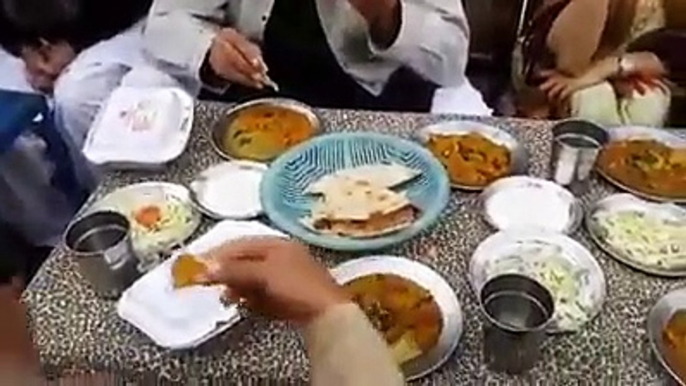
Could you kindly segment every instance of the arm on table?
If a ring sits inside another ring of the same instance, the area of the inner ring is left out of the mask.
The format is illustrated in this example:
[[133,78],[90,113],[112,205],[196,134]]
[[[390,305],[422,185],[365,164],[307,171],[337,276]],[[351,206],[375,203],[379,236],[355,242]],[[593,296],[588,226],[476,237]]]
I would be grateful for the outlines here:
[[370,36],[369,43],[372,53],[376,56],[402,64],[412,69],[425,78],[443,87],[452,87],[459,86],[464,82],[466,65],[468,59],[469,31],[468,24],[461,1],[451,0],[433,0],[429,1],[407,0],[397,0],[399,9],[400,21],[396,37],[388,46],[380,45]]
[[311,365],[311,381],[314,386],[387,386],[405,385],[404,380],[392,358],[386,344],[367,319],[363,312],[354,304],[348,303],[335,306],[329,309],[308,325],[304,330],[304,337]]

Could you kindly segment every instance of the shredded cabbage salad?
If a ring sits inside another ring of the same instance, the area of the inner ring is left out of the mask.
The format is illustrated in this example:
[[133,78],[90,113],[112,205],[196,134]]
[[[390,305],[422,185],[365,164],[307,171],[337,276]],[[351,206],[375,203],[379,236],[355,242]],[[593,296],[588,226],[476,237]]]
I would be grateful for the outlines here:
[[486,268],[486,274],[488,278],[504,274],[521,274],[532,278],[536,280],[549,290],[555,302],[554,328],[561,330],[573,330],[586,321],[592,313],[593,307],[593,299],[584,292],[584,288],[589,282],[589,274],[588,270],[577,266],[564,256],[564,252],[560,246],[548,244],[524,244],[516,253],[499,259],[490,261]]
[[180,241],[183,237],[193,219],[191,208],[175,200],[168,200],[164,202],[153,204],[159,206],[161,213],[161,217],[154,229],[147,228],[135,221],[135,212],[141,208],[137,207],[131,211],[129,216],[132,226],[132,239],[139,250],[146,252],[158,252],[163,249],[171,246],[169,244]]
[[686,218],[680,219],[668,219],[655,214],[647,213],[635,210],[626,210],[624,211],[604,211],[597,213],[594,217],[596,224],[600,226],[603,238],[611,246],[627,258],[644,265],[654,266],[664,268],[686,267]]

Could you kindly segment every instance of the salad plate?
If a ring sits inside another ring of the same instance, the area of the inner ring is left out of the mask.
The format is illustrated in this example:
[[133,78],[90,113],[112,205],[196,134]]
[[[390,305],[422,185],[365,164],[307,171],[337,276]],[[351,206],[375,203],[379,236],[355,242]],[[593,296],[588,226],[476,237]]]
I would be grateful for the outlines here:
[[615,194],[597,202],[587,215],[585,220],[586,226],[592,238],[602,249],[615,259],[635,269],[652,275],[668,277],[686,277],[686,210],[673,204],[647,202],[630,194]]
[[578,242],[563,234],[547,231],[530,229],[502,231],[491,236],[479,245],[471,259],[469,268],[471,285],[477,296],[486,282],[497,276],[507,274],[522,274],[538,281],[550,291],[555,300],[555,314],[548,330],[550,333],[573,332],[577,331],[600,312],[606,295],[606,282],[602,269],[591,253]]
[[115,211],[127,217],[131,225],[131,233],[133,248],[144,265],[156,263],[159,254],[168,253],[175,247],[180,245],[192,235],[201,223],[201,216],[192,203],[190,192],[185,186],[164,182],[144,182],[123,187],[115,190],[102,198],[86,209],[84,214],[105,210]]

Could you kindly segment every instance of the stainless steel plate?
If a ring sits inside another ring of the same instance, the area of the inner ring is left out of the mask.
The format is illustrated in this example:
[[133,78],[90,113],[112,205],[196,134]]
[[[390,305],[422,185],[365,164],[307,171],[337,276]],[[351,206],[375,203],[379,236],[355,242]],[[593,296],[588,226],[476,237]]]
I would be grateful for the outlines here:
[[676,311],[686,309],[686,288],[681,288],[668,293],[664,296],[653,306],[648,315],[647,320],[647,331],[652,350],[655,355],[661,364],[679,385],[686,386],[686,382],[682,381],[677,375],[676,372],[668,362],[665,356],[665,349],[662,338],[663,329],[667,324]]
[[568,190],[550,181],[526,176],[514,176],[499,180],[487,187],[480,197],[481,205],[486,221],[496,229],[503,230],[522,228],[537,228],[569,234],[575,231],[583,221],[583,207],[579,200]]
[[[686,148],[686,139],[673,134],[661,129],[644,127],[620,127],[607,130],[610,136],[610,143],[613,142],[627,140],[641,140],[639,139],[654,140],[660,142],[667,146],[674,148]],[[681,197],[667,197],[645,192],[635,187],[629,186],[617,180],[605,172],[600,167],[596,166],[598,173],[609,182],[621,189],[647,199],[662,202],[686,203],[686,193]]]
[[292,110],[307,117],[314,130],[314,135],[319,134],[322,129],[321,124],[319,119],[312,109],[312,108],[303,103],[291,99],[281,98],[266,98],[255,100],[241,104],[232,108],[220,119],[212,126],[210,134],[212,147],[221,157],[230,160],[238,158],[223,149],[222,143],[224,135],[229,126],[239,113],[245,110],[259,106],[265,106],[278,107]]
[[[246,181],[240,177],[249,177],[242,173],[247,171],[263,174],[268,168],[265,164],[249,161],[231,161],[214,165],[200,173],[196,179],[190,184],[191,196],[201,212],[214,219],[219,220],[231,219],[236,220],[242,220],[257,217],[262,213],[262,207],[260,201],[260,191],[259,180],[250,179]],[[226,201],[231,200],[241,204],[223,207],[221,202],[217,200]],[[227,185],[222,194],[216,194],[216,190],[222,187]],[[231,184],[226,184],[227,180]]]
[[140,255],[147,255],[171,252],[172,248],[181,244],[192,235],[200,224],[201,216],[192,203],[189,190],[183,186],[164,182],[146,182],[123,187],[110,193],[86,209],[86,213],[104,210],[113,210],[126,216],[132,224],[136,221],[132,217],[134,211],[144,205],[170,203],[174,203],[183,209],[183,213],[187,214],[186,218],[179,230],[165,238],[161,238],[152,244],[144,239],[145,235],[132,233],[132,241],[135,251]]
[[[415,135],[416,139],[424,145],[428,143],[431,135],[439,134],[448,135],[465,135],[471,133],[478,133],[489,139],[495,143],[504,146],[510,151],[511,159],[511,167],[508,175],[526,174],[528,167],[528,155],[524,147],[518,142],[516,138],[505,131],[485,124],[473,121],[451,121],[434,124],[420,129]],[[452,186],[460,189],[472,191],[482,191],[484,187],[480,187],[460,184],[451,182]]]
[[331,272],[341,286],[360,277],[376,274],[393,274],[408,279],[429,291],[440,308],[443,318],[443,328],[437,344],[429,353],[404,364],[402,369],[408,381],[417,379],[430,373],[446,362],[457,346],[463,330],[463,318],[461,308],[455,292],[445,280],[435,271],[421,263],[404,258],[391,256],[373,256],[346,262],[334,268]]
[[555,300],[555,313],[548,333],[574,332],[580,330],[583,325],[595,317],[601,310],[606,294],[606,283],[603,271],[591,253],[579,243],[565,235],[559,233],[531,230],[518,230],[496,233],[488,238],[478,246],[471,259],[469,268],[471,285],[478,298],[483,285],[492,278],[503,274],[514,273],[523,274],[541,282],[551,293]]
[[[599,221],[599,217],[605,214],[626,211],[635,211],[667,220],[686,224],[686,210],[673,204],[664,203],[660,204],[648,202],[625,193],[610,196],[597,202],[588,213],[585,220],[586,226],[593,240],[607,253],[619,261],[637,270],[654,275],[668,277],[686,277],[686,264],[672,267],[663,265],[646,263],[636,258],[632,258],[630,254],[623,250],[621,245],[613,245],[608,239],[608,231],[602,227]],[[686,241],[686,229],[683,236]]]

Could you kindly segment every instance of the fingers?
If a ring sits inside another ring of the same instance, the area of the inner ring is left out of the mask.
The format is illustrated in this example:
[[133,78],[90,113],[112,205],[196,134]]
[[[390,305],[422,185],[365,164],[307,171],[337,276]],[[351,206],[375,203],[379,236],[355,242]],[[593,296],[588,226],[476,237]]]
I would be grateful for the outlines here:
[[249,86],[262,89],[264,81],[264,75],[266,72],[266,66],[263,61],[261,51],[258,46],[249,41],[236,31],[232,29],[224,29],[216,36],[219,40],[227,49],[232,51],[233,63],[235,68],[244,78],[248,79]]
[[566,99],[571,96],[572,90],[566,82],[561,79],[557,78],[552,78],[544,82],[540,87],[541,91],[542,91],[547,95],[549,100],[554,101],[560,101]]

